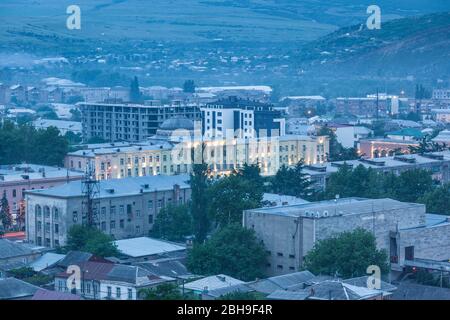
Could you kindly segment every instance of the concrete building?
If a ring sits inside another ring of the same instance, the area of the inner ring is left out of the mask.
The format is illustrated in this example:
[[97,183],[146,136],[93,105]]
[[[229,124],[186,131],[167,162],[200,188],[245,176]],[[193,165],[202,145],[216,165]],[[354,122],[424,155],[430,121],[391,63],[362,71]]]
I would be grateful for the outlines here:
[[24,194],[25,190],[44,189],[49,188],[70,182],[70,181],[81,180],[83,176],[82,172],[56,167],[31,164],[18,164],[16,165],[6,165],[0,166],[0,197],[5,193],[15,224],[17,218],[24,210]]
[[436,121],[444,123],[450,123],[450,109],[435,109],[431,110],[432,115],[433,114]]
[[441,100],[441,99],[448,100],[446,99],[450,100],[450,89],[434,89],[432,94],[432,98],[434,99]]
[[434,215],[427,215],[424,204],[404,203],[390,199],[378,199],[374,200],[357,198],[344,199],[288,206],[247,210],[243,214],[243,226],[254,230],[259,238],[264,242],[269,254],[266,272],[271,275],[290,273],[298,270],[303,264],[304,257],[313,247],[316,242],[346,231],[351,231],[357,228],[363,228],[372,233],[376,239],[377,247],[386,250],[390,258],[392,270],[402,271],[406,260],[413,260],[417,258],[440,260],[450,259],[450,221],[446,218]]
[[201,108],[202,120],[202,133],[206,138],[219,137],[219,138],[232,136],[238,138],[254,138],[262,136],[283,136],[285,133],[285,120],[279,111],[274,110],[273,106],[268,104],[250,100],[239,99],[236,97],[229,97],[228,99],[224,99],[208,104]]
[[192,151],[196,155],[195,162],[202,153],[200,146],[204,144],[203,160],[208,164],[212,174],[217,175],[226,174],[234,169],[238,169],[245,164],[260,164],[262,175],[274,175],[283,164],[288,166],[293,165],[302,159],[308,164],[320,164],[325,162],[329,153],[329,141],[328,137],[285,135],[281,137],[246,139],[220,139],[198,140],[194,138],[173,136],[169,137],[155,136],[151,141],[132,144],[105,144],[93,146],[89,149],[79,150],[68,154],[65,159],[65,167],[75,170],[85,170],[89,165],[95,168],[97,179],[113,179],[117,178],[159,175],[172,175],[190,173],[192,166]]
[[[176,117],[164,121],[156,133],[145,141],[137,143],[113,143],[90,145],[86,145],[84,149],[69,153],[65,159],[65,166],[72,169],[85,171],[88,166],[95,168],[97,179],[108,179],[155,175],[173,175],[190,173],[193,161],[192,154],[194,154],[194,161],[200,160],[203,153],[203,160],[208,164],[212,175],[219,175],[228,173],[234,169],[238,169],[245,164],[259,164],[263,175],[274,175],[281,165],[293,165],[302,159],[308,164],[316,164],[325,162],[329,151],[329,138],[324,136],[311,136],[289,135],[246,139],[238,138],[205,138],[201,136],[200,131],[190,119]],[[203,152],[200,146],[204,146]]]
[[366,139],[373,135],[373,131],[366,127],[360,126],[345,125],[337,124],[328,124],[327,126],[333,130],[336,135],[337,141],[345,148],[359,148],[359,141],[362,139]]
[[[190,198],[189,176],[182,175],[168,177],[158,176],[151,176],[99,181],[98,186],[98,191],[94,198],[93,211],[93,219],[96,227],[117,239],[127,238],[147,235],[153,226],[154,220],[160,209],[169,204],[179,204],[186,203]],[[76,181],[64,185],[44,190],[26,191],[26,233],[27,239],[30,243],[50,247],[56,247],[65,245],[68,230],[75,224],[87,223],[86,197],[83,191],[83,185],[81,181]]]
[[151,104],[111,103],[90,103],[84,102],[78,104],[82,112],[83,139],[86,141],[94,137],[98,137],[110,142],[119,141],[124,141],[137,142],[155,134],[160,125],[167,119],[177,116],[182,116],[192,120],[198,120],[200,117],[199,107],[194,104],[181,104],[163,105],[159,104],[155,105]]

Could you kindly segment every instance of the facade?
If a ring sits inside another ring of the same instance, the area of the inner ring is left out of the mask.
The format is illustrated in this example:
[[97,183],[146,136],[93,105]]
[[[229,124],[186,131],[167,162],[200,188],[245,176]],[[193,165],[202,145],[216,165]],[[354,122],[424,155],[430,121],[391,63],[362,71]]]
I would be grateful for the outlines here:
[[[116,239],[120,239],[147,235],[152,228],[156,216],[163,207],[169,204],[179,204],[186,203],[190,198],[189,176],[183,175],[171,176],[173,177],[151,176],[100,181],[93,202],[93,219],[95,226]],[[83,186],[82,181],[76,181],[64,185],[45,190],[26,191],[26,236],[29,243],[51,247],[56,247],[65,245],[68,230],[75,224],[87,223],[86,195],[82,192]]]
[[436,121],[444,123],[450,123],[450,109],[435,109],[431,110],[432,113],[435,117]]
[[450,89],[434,89],[432,94],[432,98],[434,99],[441,100],[441,99],[448,100],[446,99],[450,100]]
[[351,231],[357,228],[363,228],[373,233],[376,239],[377,247],[386,250],[390,259],[393,270],[402,270],[405,264],[405,260],[413,260],[417,258],[440,260],[450,259],[450,222],[448,218],[432,219],[435,215],[426,215],[425,205],[420,204],[404,203],[390,199],[371,199],[350,198],[337,200],[270,208],[263,208],[243,211],[243,226],[254,230],[259,238],[264,242],[269,254],[266,273],[272,275],[291,273],[302,267],[304,257],[313,247],[316,242],[346,231]]
[[419,142],[416,140],[405,140],[385,138],[375,138],[371,139],[364,139],[360,140],[359,154],[370,159],[382,157],[391,156],[399,152],[406,154],[410,154],[410,146],[419,146]]
[[119,141],[124,141],[137,142],[155,134],[160,125],[167,119],[177,116],[182,116],[192,120],[197,120],[200,116],[199,107],[194,104],[152,105],[151,103],[147,105],[124,103],[87,103],[83,102],[78,104],[81,110],[82,115],[83,139],[86,141],[94,137],[98,137],[110,142]]
[[68,154],[65,159],[65,167],[75,170],[85,170],[90,165],[95,168],[97,179],[114,179],[119,178],[158,175],[173,175],[190,173],[192,166],[192,152],[197,155],[202,153],[200,146],[204,143],[203,159],[209,166],[211,173],[217,175],[229,173],[232,169],[237,169],[246,164],[260,164],[262,175],[274,175],[283,164],[288,166],[294,165],[302,159],[307,164],[320,164],[325,162],[329,153],[329,139],[325,137],[286,135],[280,137],[245,139],[214,139],[201,141],[184,137],[154,137],[153,141],[131,144],[106,144],[94,146],[90,149],[80,150]]
[[228,99],[224,99],[208,104],[201,108],[202,120],[202,134],[207,138],[218,137],[220,138],[230,136],[238,138],[254,138],[262,136],[283,136],[285,133],[285,120],[279,111],[274,110],[273,106],[268,104],[255,101],[239,99],[236,97],[229,97]]
[[376,96],[371,96],[369,97],[340,97],[335,99],[334,101],[336,108],[336,112],[340,114],[349,114],[357,116],[385,116],[390,112],[391,108],[391,101],[385,97],[379,97],[378,102]]
[[0,196],[6,195],[10,209],[14,219],[16,219],[24,210],[24,194],[25,190],[45,189],[60,185],[72,181],[81,180],[83,176],[82,172],[55,167],[30,164],[19,164],[17,165],[12,165],[0,166]]

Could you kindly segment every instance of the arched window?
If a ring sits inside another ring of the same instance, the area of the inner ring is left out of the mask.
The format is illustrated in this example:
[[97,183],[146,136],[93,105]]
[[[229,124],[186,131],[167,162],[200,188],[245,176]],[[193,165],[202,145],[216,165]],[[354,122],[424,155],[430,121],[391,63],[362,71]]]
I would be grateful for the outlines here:
[[386,157],[387,155],[387,151],[386,150],[382,150],[381,155],[381,157]]
[[58,220],[59,216],[59,212],[58,208],[54,207],[53,208],[53,218],[54,220]]
[[50,216],[50,208],[48,206],[44,206],[43,212],[44,210],[44,216],[45,218],[49,218]]
[[41,217],[42,211],[41,207],[40,205],[36,205],[35,208],[35,213],[36,217]]

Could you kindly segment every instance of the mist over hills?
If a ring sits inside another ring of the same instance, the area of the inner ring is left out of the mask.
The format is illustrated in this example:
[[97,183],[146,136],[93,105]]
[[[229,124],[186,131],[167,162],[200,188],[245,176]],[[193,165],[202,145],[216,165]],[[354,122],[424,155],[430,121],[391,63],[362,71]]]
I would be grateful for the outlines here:
[[[76,2],[82,9],[82,30],[66,30],[66,8],[74,1],[62,0],[5,0],[0,3],[0,17],[5,25],[0,31],[1,68],[7,66],[32,66],[36,58],[61,56],[69,58],[70,64],[58,74],[69,77],[76,71],[87,69],[106,69],[127,76],[132,73],[137,74],[144,84],[180,85],[184,79],[192,78],[199,84],[215,85],[234,84],[270,84],[283,93],[359,94],[381,85],[387,90],[412,89],[417,81],[432,85],[438,78],[448,82],[450,46],[450,1],[444,0],[377,0],[382,12],[382,30],[369,30],[364,26],[367,18],[366,8],[373,2],[362,0],[189,0],[108,0],[100,1],[80,0]],[[13,81],[16,76],[0,71],[0,81]],[[28,79],[39,78],[41,73],[25,75]],[[96,62],[105,58],[108,62],[105,66]],[[41,70],[54,76],[55,70]],[[141,56],[137,62],[131,59],[135,55]]]

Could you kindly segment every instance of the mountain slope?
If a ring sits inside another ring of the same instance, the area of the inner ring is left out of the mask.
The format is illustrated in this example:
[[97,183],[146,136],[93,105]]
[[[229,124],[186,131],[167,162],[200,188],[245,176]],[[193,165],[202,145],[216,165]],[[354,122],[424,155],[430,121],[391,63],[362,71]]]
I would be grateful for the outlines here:
[[322,76],[347,74],[351,76],[379,76],[390,77],[411,75],[419,78],[426,77],[447,77],[450,73],[450,12],[446,12],[389,21],[382,24],[381,30],[368,30],[365,25],[357,25],[347,28],[343,28],[324,37],[305,45],[298,53],[298,65],[310,72],[318,73]]

